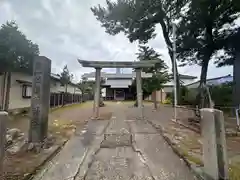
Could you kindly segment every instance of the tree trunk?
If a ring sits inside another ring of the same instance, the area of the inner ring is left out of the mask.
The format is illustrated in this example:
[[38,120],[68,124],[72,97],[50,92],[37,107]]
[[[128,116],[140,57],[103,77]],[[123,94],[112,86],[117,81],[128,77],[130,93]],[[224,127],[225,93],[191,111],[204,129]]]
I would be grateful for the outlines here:
[[154,110],[155,109],[156,111],[157,107],[157,100],[156,91],[153,91],[153,95],[152,93],[153,97]]
[[181,100],[181,95],[180,82],[180,78],[178,72],[177,65],[176,68],[176,84],[177,98],[177,103],[178,101],[177,105],[182,103]]
[[68,84],[66,84],[65,87],[65,93],[67,93]]
[[203,60],[201,71],[200,81],[199,90],[200,91],[199,94],[199,106],[200,110],[201,108],[205,108],[207,105],[205,99],[205,93],[204,93],[206,90],[206,81],[208,68],[209,60],[211,58],[205,58],[207,59]]

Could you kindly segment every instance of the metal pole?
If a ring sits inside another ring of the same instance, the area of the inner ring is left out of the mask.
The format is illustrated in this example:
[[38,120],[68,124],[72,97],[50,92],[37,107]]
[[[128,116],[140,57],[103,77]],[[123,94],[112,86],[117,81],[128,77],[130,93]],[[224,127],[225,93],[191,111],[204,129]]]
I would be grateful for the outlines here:
[[176,110],[177,106],[176,108],[177,104],[177,84],[176,80],[177,82],[176,69],[176,24],[173,23],[173,66],[174,82],[174,120],[177,120],[177,108]]

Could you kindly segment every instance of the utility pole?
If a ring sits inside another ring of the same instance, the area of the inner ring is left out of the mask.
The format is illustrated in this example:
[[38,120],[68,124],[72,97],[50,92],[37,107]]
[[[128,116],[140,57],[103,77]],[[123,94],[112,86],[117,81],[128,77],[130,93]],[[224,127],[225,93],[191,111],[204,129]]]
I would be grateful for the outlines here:
[[176,110],[177,106],[176,108],[177,104],[177,84],[176,79],[177,81],[176,70],[176,25],[177,24],[173,23],[173,67],[174,83],[174,119],[176,122],[177,118],[177,108]]

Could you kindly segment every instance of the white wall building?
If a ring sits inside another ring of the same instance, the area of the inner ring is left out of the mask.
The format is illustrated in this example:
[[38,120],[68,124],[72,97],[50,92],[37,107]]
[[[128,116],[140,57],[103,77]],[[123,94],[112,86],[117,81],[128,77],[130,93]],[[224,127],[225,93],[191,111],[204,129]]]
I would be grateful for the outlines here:
[[[107,93],[103,93],[103,97],[108,96],[106,97],[110,96],[113,97],[109,99],[126,99],[127,91],[132,84],[133,80],[136,76],[136,72],[128,73],[120,73],[120,72],[119,68],[118,70],[117,68],[116,73],[109,73],[101,72],[101,76],[105,81],[102,85],[102,87],[106,87],[102,91]],[[164,101],[166,97],[167,93],[173,92],[174,84],[174,83],[173,79],[164,85],[164,88],[159,91],[156,92],[157,97],[157,101]],[[194,82],[197,77],[193,76],[179,74],[180,82],[180,83],[184,85]],[[95,74],[96,73],[92,72],[91,73],[87,73],[82,76],[88,80],[94,80],[95,78]],[[147,78],[147,77],[151,77],[153,75],[150,73],[146,73],[142,72],[142,77]],[[117,93],[123,96],[124,97],[119,98],[115,98]],[[150,96],[146,99],[150,100],[153,98]],[[123,91],[120,94],[119,91]],[[113,89],[112,90],[112,91],[109,90]]]
[[[208,79],[206,80],[206,84],[210,86],[213,85],[219,85],[224,83],[231,82],[233,81],[233,77],[230,73],[229,75],[219,77]],[[189,83],[185,86],[188,86],[186,87],[192,89],[194,88],[198,88],[200,84],[200,81],[195,81],[197,82]]]
[[[11,84],[9,102],[9,110],[24,108],[30,107],[32,90],[32,76],[24,73],[14,72],[13,72],[11,76]],[[50,92],[52,93],[56,93],[65,92],[65,88],[60,82],[60,77],[52,73],[51,77]],[[67,92],[71,93],[72,94],[82,94],[81,90],[78,88],[76,84],[72,83],[68,85]],[[3,90],[3,75],[0,75],[0,102],[2,102],[3,96],[2,98]]]

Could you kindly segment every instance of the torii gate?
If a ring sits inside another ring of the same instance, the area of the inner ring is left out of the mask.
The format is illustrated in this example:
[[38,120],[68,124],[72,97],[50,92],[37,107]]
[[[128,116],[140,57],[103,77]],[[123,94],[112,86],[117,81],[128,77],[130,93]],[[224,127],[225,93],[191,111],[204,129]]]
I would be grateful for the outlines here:
[[153,67],[154,65],[160,61],[155,60],[143,61],[136,61],[132,62],[128,61],[116,61],[118,62],[110,61],[92,61],[82,60],[78,59],[78,61],[82,66],[83,67],[91,67],[96,69],[95,78],[96,83],[95,86],[94,105],[94,118],[98,118],[99,117],[99,113],[100,93],[100,87],[101,73],[101,69],[104,68],[132,68],[136,70],[136,79],[137,97],[138,107],[140,111],[141,115],[141,117],[143,117],[143,113],[142,104],[143,106],[142,99],[142,84],[141,79],[142,75],[142,68]]

